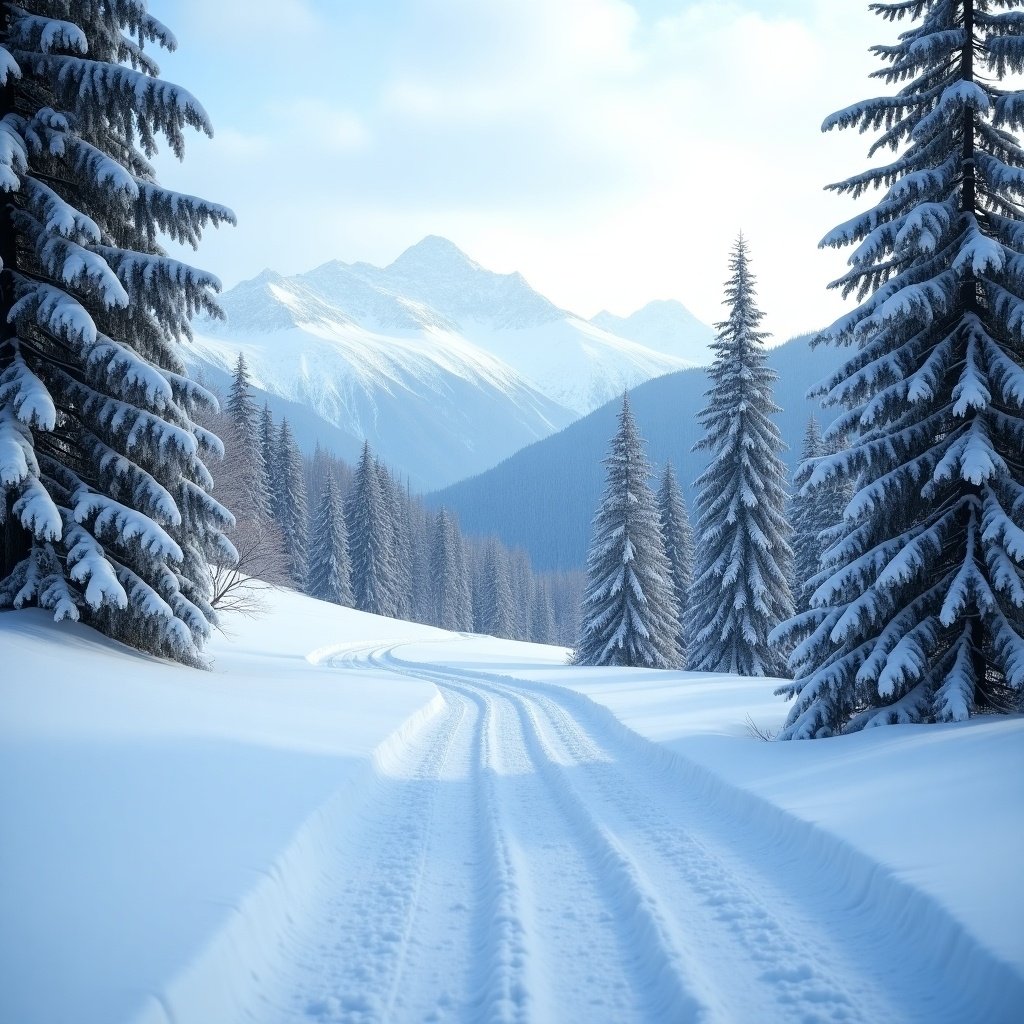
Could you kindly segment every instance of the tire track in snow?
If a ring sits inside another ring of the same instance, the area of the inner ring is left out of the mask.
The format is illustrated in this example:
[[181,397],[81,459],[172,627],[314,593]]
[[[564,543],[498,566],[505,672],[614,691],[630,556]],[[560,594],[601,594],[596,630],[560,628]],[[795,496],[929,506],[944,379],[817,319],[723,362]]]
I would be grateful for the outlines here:
[[[375,781],[334,852],[332,869],[322,883],[322,907],[311,920],[297,921],[283,941],[275,978],[259,985],[262,1007],[246,1018],[272,1024],[313,1021],[352,1024],[391,1021],[430,1022],[448,1019],[521,1024],[538,1018],[536,1007],[544,983],[531,975],[524,899],[517,864],[520,859],[504,834],[492,766],[499,741],[492,703],[477,694],[447,690],[441,720],[428,726]],[[323,660],[338,667],[357,668],[372,663],[373,645],[346,649]]]
[[[530,768],[543,780],[549,805],[553,802],[556,815],[568,821],[567,840],[578,848],[578,857],[589,866],[587,884],[600,893],[599,900],[608,908],[607,921],[618,934],[616,959],[593,972],[595,982],[600,985],[602,972],[615,974],[618,966],[626,966],[636,999],[633,1019],[680,1022],[703,1019],[706,1008],[695,997],[687,980],[688,970],[654,890],[616,839],[590,812],[571,787],[566,786],[537,733],[534,722],[512,695],[467,682],[467,676],[422,666],[411,668],[386,652],[373,658],[375,664],[434,682],[445,691],[453,690],[482,701],[486,707],[506,703],[518,722],[517,734]],[[574,903],[587,899],[585,893],[566,890],[557,896]],[[563,950],[546,948],[546,958],[557,961]],[[538,817],[544,814],[542,803],[535,809]]]
[[752,847],[741,823],[672,789],[675,774],[662,758],[641,756],[638,748],[655,747],[617,723],[608,725],[603,708],[581,716],[585,699],[574,700],[571,712],[553,697],[559,690],[468,670],[427,667],[397,659],[392,650],[380,660],[402,671],[424,672],[440,685],[458,685],[512,701],[531,724],[537,763],[561,777],[556,785],[575,794],[564,800],[582,829],[597,834],[616,851],[620,871],[657,885],[653,906],[661,935],[673,950],[672,958],[706,1005],[706,1020],[906,1021],[982,1021],[990,1018],[959,991],[954,976],[934,992],[935,968],[926,955],[886,945],[884,937],[864,934],[866,910],[856,904],[870,894],[850,897],[823,864],[784,863],[781,870],[806,872],[812,888],[803,898],[790,887],[782,891],[758,859],[772,860],[774,850]]

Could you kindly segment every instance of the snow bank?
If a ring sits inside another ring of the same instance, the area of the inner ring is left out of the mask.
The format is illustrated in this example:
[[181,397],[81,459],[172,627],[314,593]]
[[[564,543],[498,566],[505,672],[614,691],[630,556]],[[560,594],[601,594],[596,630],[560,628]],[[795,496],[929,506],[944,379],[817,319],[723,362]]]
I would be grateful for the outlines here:
[[361,793],[391,746],[440,705],[433,686],[387,673],[345,672],[344,655],[356,638],[376,645],[393,637],[444,635],[432,630],[337,608],[289,593],[272,597],[272,615],[230,624],[236,635],[214,642],[215,670],[206,674],[138,656],[73,623],[57,625],[35,610],[0,614],[0,814],[6,823],[0,843],[0,922],[0,1020],[25,1024],[109,1024],[141,1013],[144,1020],[174,1019],[174,1011],[200,997],[204,1020],[231,1019],[219,1010],[240,997],[249,970],[258,970],[271,954],[282,916],[300,908],[315,884],[326,837]]

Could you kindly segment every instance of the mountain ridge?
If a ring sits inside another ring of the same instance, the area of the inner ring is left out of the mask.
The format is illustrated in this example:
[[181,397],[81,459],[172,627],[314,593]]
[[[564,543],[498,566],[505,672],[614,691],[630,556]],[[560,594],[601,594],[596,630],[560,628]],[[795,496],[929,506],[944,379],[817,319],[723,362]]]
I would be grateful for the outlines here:
[[[433,489],[483,471],[520,448],[554,432],[629,386],[691,364],[676,354],[666,354],[610,332],[559,307],[531,287],[522,273],[498,274],[484,268],[447,239],[428,235],[384,267],[333,260],[289,277],[268,268],[222,295],[225,320],[197,319],[194,342],[185,352],[191,369],[218,385],[224,382],[241,351],[266,400],[303,406],[349,440],[347,450],[368,439],[381,456],[420,488]],[[711,330],[695,321],[694,334]]]

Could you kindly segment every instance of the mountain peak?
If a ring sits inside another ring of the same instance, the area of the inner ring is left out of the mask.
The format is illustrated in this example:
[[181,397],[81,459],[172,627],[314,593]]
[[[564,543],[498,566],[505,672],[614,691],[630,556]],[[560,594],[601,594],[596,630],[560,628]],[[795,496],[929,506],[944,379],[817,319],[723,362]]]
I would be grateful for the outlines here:
[[478,265],[451,241],[439,235],[428,235],[407,249],[385,269],[391,271],[426,266],[436,266],[440,264],[464,266],[477,269]]
[[711,362],[710,344],[714,338],[714,331],[700,321],[680,302],[673,298],[652,301],[626,317],[619,317],[605,310],[597,314],[591,322],[602,329],[645,345],[657,351],[676,355],[698,365],[706,365]]
[[244,281],[240,282],[239,287],[247,286],[254,287],[261,285],[275,283],[280,284],[286,280],[283,275],[269,268],[264,268],[262,271],[253,277]]

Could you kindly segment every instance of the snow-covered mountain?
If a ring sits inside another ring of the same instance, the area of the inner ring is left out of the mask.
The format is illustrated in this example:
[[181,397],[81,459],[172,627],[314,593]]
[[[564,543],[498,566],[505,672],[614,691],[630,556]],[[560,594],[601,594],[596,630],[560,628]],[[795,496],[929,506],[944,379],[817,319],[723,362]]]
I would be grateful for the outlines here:
[[592,323],[610,332],[666,354],[674,355],[694,365],[702,366],[711,364],[713,356],[710,347],[716,332],[695,317],[684,305],[676,300],[654,300],[627,317],[620,317],[604,310],[592,318]]
[[[386,267],[333,261],[289,278],[268,270],[226,292],[221,301],[226,321],[197,321],[195,342],[188,354],[194,374],[222,387],[240,351],[245,354],[255,384],[279,411],[303,409],[298,435],[311,444],[318,420],[326,424],[321,440],[345,455],[355,453],[365,436],[388,461],[422,487],[437,487],[482,471],[526,445],[547,436],[623,391],[647,380],[694,364],[694,360],[632,340],[561,309],[530,287],[521,274],[497,274],[478,265],[448,240],[430,235]],[[681,351],[697,347],[709,329],[695,320],[683,325],[688,337],[672,343]]]

